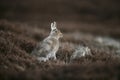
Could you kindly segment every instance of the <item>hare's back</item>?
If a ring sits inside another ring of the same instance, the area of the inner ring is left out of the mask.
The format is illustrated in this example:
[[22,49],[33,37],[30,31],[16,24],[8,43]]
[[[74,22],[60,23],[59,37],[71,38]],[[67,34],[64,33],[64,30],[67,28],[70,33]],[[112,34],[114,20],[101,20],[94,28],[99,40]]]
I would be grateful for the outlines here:
[[41,42],[43,43],[39,43],[33,51],[32,54],[33,55],[44,57],[50,52],[49,45],[46,45],[48,44]]

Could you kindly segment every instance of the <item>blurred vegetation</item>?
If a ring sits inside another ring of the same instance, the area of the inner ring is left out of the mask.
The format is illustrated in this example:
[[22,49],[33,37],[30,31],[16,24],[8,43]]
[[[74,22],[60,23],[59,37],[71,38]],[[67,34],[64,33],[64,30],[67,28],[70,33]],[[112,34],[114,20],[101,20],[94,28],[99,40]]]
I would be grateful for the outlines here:
[[75,1],[71,0],[1,0],[0,3],[0,18],[5,18],[13,20],[31,20],[29,19],[43,21],[47,19],[54,20],[61,20],[78,21],[97,21],[102,21],[100,22],[111,20],[119,21],[120,19],[120,4],[119,6],[120,1],[118,0],[73,0]]

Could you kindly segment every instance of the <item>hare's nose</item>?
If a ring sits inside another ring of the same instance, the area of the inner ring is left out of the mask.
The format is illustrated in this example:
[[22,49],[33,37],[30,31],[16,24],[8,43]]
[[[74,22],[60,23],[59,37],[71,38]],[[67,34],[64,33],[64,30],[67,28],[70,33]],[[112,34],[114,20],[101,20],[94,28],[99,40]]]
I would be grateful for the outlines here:
[[61,37],[63,37],[63,34],[61,32]]

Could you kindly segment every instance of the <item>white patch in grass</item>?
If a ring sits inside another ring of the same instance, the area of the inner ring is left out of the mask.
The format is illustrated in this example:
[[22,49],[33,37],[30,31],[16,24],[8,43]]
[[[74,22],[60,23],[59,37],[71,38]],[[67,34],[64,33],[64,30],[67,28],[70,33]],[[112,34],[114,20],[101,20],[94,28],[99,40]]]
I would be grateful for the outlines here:
[[114,47],[115,48],[119,49],[120,47],[120,42],[114,39],[106,37],[96,37],[95,40],[97,42],[104,46]]
[[78,46],[73,53],[71,57],[71,60],[79,58],[86,55],[91,55],[91,51],[90,48],[82,46]]

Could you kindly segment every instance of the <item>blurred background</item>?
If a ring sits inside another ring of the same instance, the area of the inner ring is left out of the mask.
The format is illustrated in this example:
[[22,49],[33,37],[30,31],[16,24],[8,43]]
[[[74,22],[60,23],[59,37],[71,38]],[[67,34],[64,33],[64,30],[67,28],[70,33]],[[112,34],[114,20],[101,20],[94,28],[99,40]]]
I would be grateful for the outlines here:
[[[43,27],[47,27],[47,29],[51,22],[56,21],[57,21],[59,26],[66,28],[71,28],[71,30],[77,30],[79,29],[80,31],[93,33],[96,34],[100,34],[109,35],[113,37],[118,38],[120,35],[119,31],[120,17],[120,0],[0,0],[0,19],[5,19],[5,20],[22,22],[39,25]],[[102,32],[98,32],[98,30],[100,31]],[[89,26],[89,30],[88,28]]]
[[55,20],[64,21],[76,21],[93,22],[101,22],[108,21],[119,22],[120,18],[120,1],[118,0],[73,0],[75,1],[71,0],[0,0],[0,18],[3,19],[13,20],[28,21],[51,21]]

